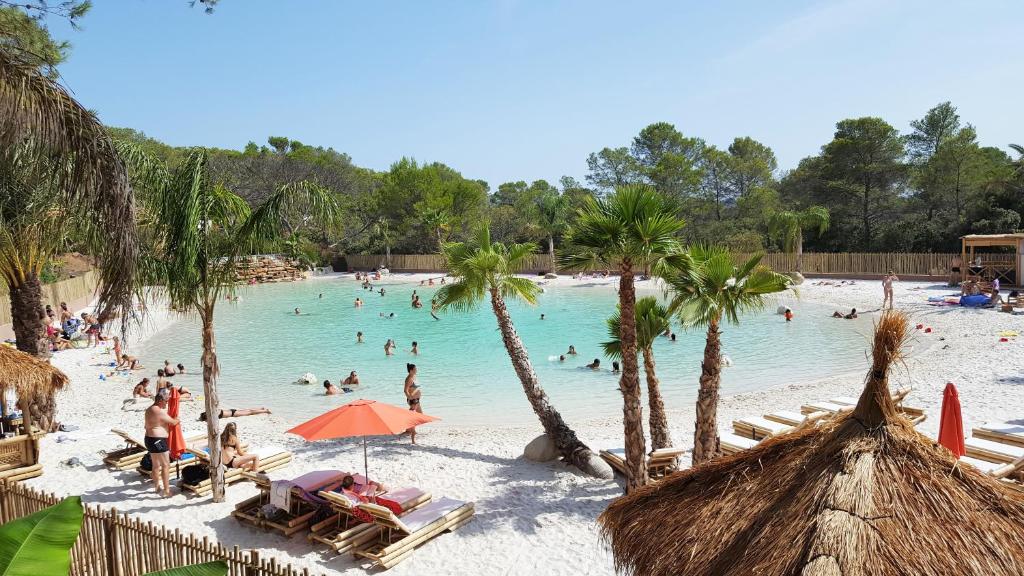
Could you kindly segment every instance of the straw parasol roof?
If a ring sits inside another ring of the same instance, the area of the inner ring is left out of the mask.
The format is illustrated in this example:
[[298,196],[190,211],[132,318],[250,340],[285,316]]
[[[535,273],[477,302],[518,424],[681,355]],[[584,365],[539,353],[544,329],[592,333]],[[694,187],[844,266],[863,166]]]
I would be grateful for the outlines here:
[[891,365],[898,360],[907,335],[907,318],[899,312],[887,312],[875,326],[872,369],[854,412],[766,440],[756,447],[672,475],[614,502],[599,519],[620,572],[644,575],[717,575],[746,574],[818,576],[905,574],[922,575],[963,575],[1020,574],[1024,566],[1024,494],[967,466],[960,466],[948,451],[920,433],[896,410],[888,391],[887,374]]
[[48,396],[68,385],[69,380],[65,374],[48,363],[35,357],[5,345],[0,345],[0,393],[13,389],[20,398],[31,398],[38,394]]

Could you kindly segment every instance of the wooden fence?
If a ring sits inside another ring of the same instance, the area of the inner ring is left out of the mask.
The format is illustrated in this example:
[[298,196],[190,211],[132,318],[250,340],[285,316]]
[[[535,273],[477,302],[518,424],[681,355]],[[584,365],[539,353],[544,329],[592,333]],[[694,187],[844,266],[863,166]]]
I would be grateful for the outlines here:
[[[51,304],[56,311],[60,302],[71,302],[93,294],[99,282],[100,276],[96,270],[91,270],[82,275],[42,286],[42,304]],[[0,325],[12,323],[11,313],[9,303],[4,302],[0,304]],[[7,289],[4,285],[0,290],[0,295],[5,301],[9,299]]]
[[[256,551],[245,551],[236,547],[226,548],[209,540],[134,519],[115,510],[105,511],[93,506],[85,505],[82,529],[72,552],[71,576],[140,576],[147,573],[187,565],[220,560],[227,562],[229,576],[310,576],[309,569],[298,570],[273,559],[261,559]],[[40,492],[18,483],[2,482],[0,486],[0,520],[4,523],[33,513],[57,503],[62,499],[54,495]]]
[[[946,277],[949,273],[951,260],[959,254],[937,253],[805,253],[802,258],[802,270],[806,275],[865,276],[881,276],[892,269],[897,275]],[[443,258],[439,255],[403,255],[393,254],[390,258],[390,270],[398,272],[439,272],[445,270]],[[351,270],[371,270],[387,262],[385,255],[346,255],[346,261]],[[794,254],[772,253],[765,255],[763,262],[778,271],[792,271],[795,267],[796,258]],[[550,257],[545,254],[538,254],[531,257],[524,268],[525,273],[545,272],[551,269]]]

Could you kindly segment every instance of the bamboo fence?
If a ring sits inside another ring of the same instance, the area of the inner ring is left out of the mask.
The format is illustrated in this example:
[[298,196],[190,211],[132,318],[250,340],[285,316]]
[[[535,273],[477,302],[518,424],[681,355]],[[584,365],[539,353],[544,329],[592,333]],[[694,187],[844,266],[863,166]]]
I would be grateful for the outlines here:
[[[236,546],[228,548],[210,541],[208,537],[201,538],[130,517],[115,510],[106,511],[94,506],[84,505],[84,518],[80,534],[72,552],[71,576],[139,576],[152,572],[188,565],[220,560],[227,563],[229,576],[311,576],[308,569],[299,570],[272,558],[263,560],[255,550],[242,550]],[[4,523],[23,517],[58,503],[62,498],[17,483],[1,482],[0,487],[0,520]]]
[[[808,275],[882,276],[892,269],[897,275],[946,277],[949,273],[952,260],[960,255],[949,253],[805,253],[802,257],[802,271]],[[392,254],[388,268],[396,272],[443,272],[445,268],[443,258],[439,255],[410,255]],[[346,255],[347,266],[353,270],[371,270],[388,263],[386,255]],[[795,269],[795,254],[771,253],[764,256],[763,263],[779,271],[790,271]],[[528,260],[522,270],[526,273],[545,272],[551,270],[551,258],[546,254],[535,254]],[[738,260],[750,256],[740,254]]]
[[[93,294],[99,282],[99,273],[95,270],[90,270],[83,275],[52,283],[42,285],[42,303],[52,305],[56,311],[60,302],[71,302],[86,296]],[[12,323],[10,305],[0,305],[0,325]],[[7,286],[0,286],[0,295],[6,300],[8,296]]]

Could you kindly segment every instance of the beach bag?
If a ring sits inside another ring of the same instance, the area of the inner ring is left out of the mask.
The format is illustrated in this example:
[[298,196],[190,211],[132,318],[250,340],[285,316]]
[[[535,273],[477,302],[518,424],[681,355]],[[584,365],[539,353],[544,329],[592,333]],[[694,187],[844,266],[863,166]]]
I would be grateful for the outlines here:
[[196,464],[184,468],[181,472],[182,481],[186,484],[191,485],[195,485],[207,480],[210,476],[208,467],[201,464]]
[[146,453],[143,457],[140,463],[140,468],[145,471],[150,472],[152,471],[152,461],[151,454]]

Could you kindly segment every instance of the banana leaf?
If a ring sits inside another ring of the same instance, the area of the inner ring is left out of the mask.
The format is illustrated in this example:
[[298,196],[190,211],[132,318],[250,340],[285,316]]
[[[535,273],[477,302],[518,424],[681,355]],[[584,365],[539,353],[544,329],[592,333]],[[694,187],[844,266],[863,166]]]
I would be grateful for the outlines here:
[[83,517],[83,510],[80,497],[74,496],[65,499],[56,505],[0,526],[0,576],[62,576],[69,573],[71,564],[70,552],[79,534]]
[[144,576],[226,576],[228,572],[228,567],[226,563],[222,561],[215,561],[206,563],[182,567],[156,572],[150,573]]

